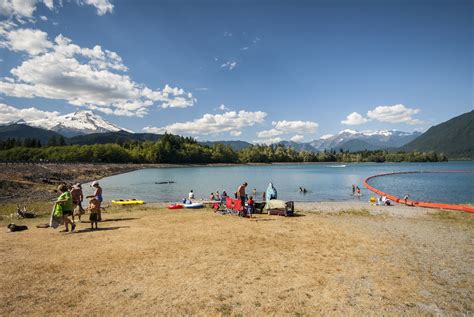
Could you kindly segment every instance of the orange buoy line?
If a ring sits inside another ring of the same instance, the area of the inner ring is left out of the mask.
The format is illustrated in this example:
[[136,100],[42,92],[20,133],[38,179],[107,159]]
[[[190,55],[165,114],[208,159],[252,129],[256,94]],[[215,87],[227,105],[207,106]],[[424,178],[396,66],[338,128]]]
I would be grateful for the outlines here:
[[410,206],[414,206],[432,208],[452,210],[474,213],[474,207],[467,206],[463,205],[459,205],[442,203],[438,203],[418,201],[410,200],[409,199],[405,200],[401,198],[388,194],[373,187],[368,184],[368,180],[378,177],[390,175],[403,174],[428,173],[474,173],[474,170],[434,170],[430,171],[417,171],[395,172],[386,173],[374,175],[366,178],[363,183],[366,188],[375,193],[379,195],[384,196],[391,200],[401,204],[405,204]]

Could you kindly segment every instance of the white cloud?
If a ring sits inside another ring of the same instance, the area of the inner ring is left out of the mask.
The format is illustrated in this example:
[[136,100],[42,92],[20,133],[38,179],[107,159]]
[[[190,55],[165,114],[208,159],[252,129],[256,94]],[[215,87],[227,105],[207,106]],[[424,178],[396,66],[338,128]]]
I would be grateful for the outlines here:
[[223,104],[220,105],[220,106],[215,109],[216,110],[225,111],[229,111],[230,109],[226,106]]
[[257,133],[257,137],[260,138],[271,138],[284,134],[284,132],[276,129],[269,129],[271,130],[266,130],[258,132]]
[[326,134],[322,136],[319,138],[324,140],[327,139],[328,139],[334,136],[333,134]]
[[82,3],[93,6],[97,9],[97,14],[102,16],[108,13],[112,13],[113,11],[114,5],[108,0],[80,0],[77,2]]
[[232,70],[237,66],[237,62],[233,61],[229,61],[225,63],[220,66],[222,68],[228,68],[226,69]]
[[232,111],[221,114],[211,115],[213,114],[206,114],[202,117],[192,121],[175,123],[162,127],[146,127],[142,129],[147,132],[161,134],[167,132],[174,134],[185,135],[206,135],[213,134],[215,135],[227,132],[236,134],[244,128],[263,122],[267,114],[261,111],[251,112],[242,110],[238,112]]
[[314,122],[308,121],[288,121],[284,120],[282,121],[273,121],[272,124],[275,128],[276,129],[283,131],[284,133],[297,132],[301,132],[314,133],[318,127],[318,124]]
[[274,127],[273,129],[257,132],[257,138],[266,140],[256,141],[259,142],[268,143],[277,139],[281,139],[278,136],[286,135],[296,133],[291,139],[301,140],[293,142],[300,142],[304,137],[302,133],[315,133],[319,125],[315,122],[307,121],[289,121],[284,120],[280,121],[273,121],[272,124]]
[[48,9],[53,10],[54,8],[54,0],[43,0],[43,3]]
[[230,131],[230,134],[233,136],[240,136],[242,133],[242,131]]
[[204,87],[199,87],[201,88],[194,88],[195,91],[208,91],[208,88]]
[[259,144],[265,144],[269,145],[278,143],[284,140],[280,137],[276,137],[274,138],[262,139],[258,140],[254,140],[253,142]]
[[420,109],[407,108],[404,104],[397,104],[390,106],[379,106],[372,110],[367,112],[367,116],[372,119],[382,122],[397,123],[404,123],[412,125],[423,124],[424,122],[418,119],[411,118],[414,115],[419,113]]
[[[15,80],[0,77],[0,93],[10,96],[28,98],[41,97],[50,99],[65,100],[72,105],[81,106],[111,114],[126,116],[144,116],[147,112],[149,107],[156,103],[163,108],[176,107],[183,108],[193,106],[196,100],[193,96],[182,89],[166,85],[163,89],[152,90],[144,85],[135,82],[128,76],[124,74],[128,69],[123,63],[121,58],[117,53],[103,49],[98,45],[92,48],[83,48],[77,45],[73,44],[71,40],[61,35],[55,37],[54,44],[46,40],[43,31],[27,29],[14,30],[0,25],[0,39],[4,37],[5,46],[12,50],[24,50],[37,55],[32,56],[10,71]],[[44,41],[22,41],[21,37],[16,37],[17,32],[28,34],[41,34],[37,37]],[[11,37],[18,41],[10,41]]]
[[6,16],[21,18],[22,17],[32,17],[34,12],[36,9],[36,0],[0,0],[0,14]]
[[[14,17],[19,20],[23,18],[32,18],[35,11],[36,11],[38,3],[43,3],[48,9],[53,10],[55,7],[54,0],[0,0],[0,14],[5,16]],[[112,3],[108,0],[77,0],[76,2],[81,5],[89,5],[95,7],[98,15],[103,15],[107,13],[112,13],[114,7]],[[61,7],[62,4],[62,0],[57,1]]]
[[304,138],[304,136],[302,135],[295,135],[291,138],[290,139],[291,141],[295,142],[299,143],[297,142],[302,142]]
[[3,124],[22,119],[26,121],[30,121],[44,119],[53,120],[60,115],[59,112],[53,112],[43,111],[32,107],[30,108],[20,109],[1,103],[0,104],[0,124]]
[[243,47],[239,50],[245,51],[249,49],[249,47]]
[[48,35],[44,32],[39,30],[29,29],[16,29],[18,30],[5,31],[7,30],[0,31],[0,35],[4,35],[5,40],[0,42],[0,46],[6,47],[13,51],[24,51],[31,55],[37,55],[45,52],[49,49],[53,47],[53,43],[48,40]]
[[46,21],[49,19],[45,16],[40,16],[40,18],[42,21]]
[[353,112],[347,116],[346,119],[341,121],[342,124],[349,125],[359,125],[368,122],[368,119],[364,118],[363,116],[356,112]]

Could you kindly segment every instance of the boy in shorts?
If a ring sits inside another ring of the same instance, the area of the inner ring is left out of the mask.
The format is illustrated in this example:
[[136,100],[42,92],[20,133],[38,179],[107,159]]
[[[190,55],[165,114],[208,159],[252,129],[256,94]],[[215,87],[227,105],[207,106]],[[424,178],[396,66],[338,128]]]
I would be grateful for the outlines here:
[[95,225],[95,229],[99,229],[98,228],[98,218],[100,207],[100,202],[94,197],[92,197],[89,202],[89,206],[88,209],[90,213],[90,217],[89,218],[91,225],[91,230],[93,230],[94,228],[94,223]]
[[247,202],[247,214],[249,218],[252,218],[252,214],[254,211],[254,203],[253,196],[250,196],[248,201]]

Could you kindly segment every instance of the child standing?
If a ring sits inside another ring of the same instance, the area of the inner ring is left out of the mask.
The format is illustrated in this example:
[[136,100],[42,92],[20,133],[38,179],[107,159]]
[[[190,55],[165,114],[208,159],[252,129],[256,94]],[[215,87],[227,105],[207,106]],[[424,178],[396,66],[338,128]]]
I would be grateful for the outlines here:
[[94,197],[89,201],[89,205],[88,209],[90,213],[90,217],[89,218],[91,225],[91,230],[93,230],[94,228],[94,223],[95,225],[95,229],[99,229],[98,228],[98,217],[100,209],[100,202]]
[[247,202],[247,213],[249,218],[252,218],[252,214],[254,210],[254,203],[253,196],[250,196]]

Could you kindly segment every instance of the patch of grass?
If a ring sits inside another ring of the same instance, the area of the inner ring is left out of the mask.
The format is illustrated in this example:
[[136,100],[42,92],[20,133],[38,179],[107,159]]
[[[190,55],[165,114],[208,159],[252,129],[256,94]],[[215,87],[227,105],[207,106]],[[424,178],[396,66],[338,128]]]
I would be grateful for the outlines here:
[[335,213],[333,214],[340,216],[348,215],[355,216],[371,216],[371,215],[368,209],[363,208],[361,209],[354,209],[342,210]]
[[[22,209],[24,204],[26,206],[28,211],[33,211],[38,215],[40,216],[49,215],[51,211],[53,206],[53,202],[26,202],[23,204],[19,204]],[[0,204],[0,216],[5,217],[9,216],[12,214],[16,214],[17,207],[17,203],[2,203],[4,204]]]
[[468,213],[469,212],[457,211],[451,211],[441,210],[441,211],[434,213],[431,214],[432,217],[437,219],[455,221],[459,221],[467,223],[474,224],[474,214]]
[[232,312],[232,306],[229,304],[220,304],[217,309],[217,313],[218,312],[224,316],[230,316]]

